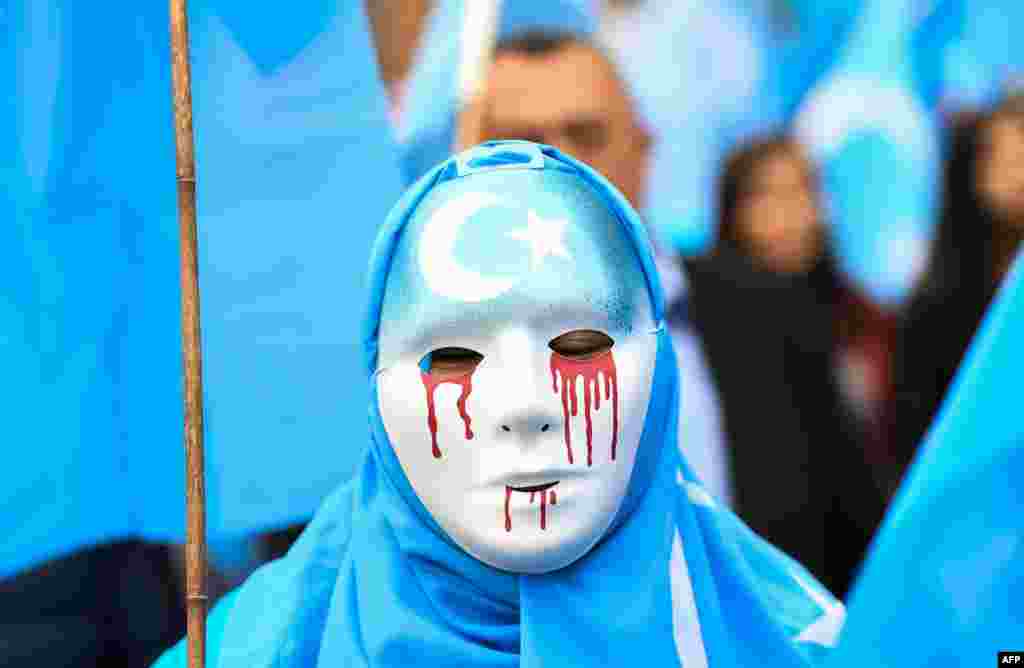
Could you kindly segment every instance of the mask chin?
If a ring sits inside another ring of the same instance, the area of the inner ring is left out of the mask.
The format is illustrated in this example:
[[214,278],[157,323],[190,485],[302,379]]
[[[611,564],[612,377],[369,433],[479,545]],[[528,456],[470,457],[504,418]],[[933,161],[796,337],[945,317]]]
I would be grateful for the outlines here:
[[[478,323],[476,330],[454,339],[441,337],[426,344],[451,366],[437,365],[433,373],[423,348],[404,349],[377,378],[380,413],[394,452],[413,490],[442,529],[469,554],[494,568],[519,573],[544,573],[567,566],[586,554],[609,530],[628,488],[650,398],[657,346],[648,308],[640,308],[629,333],[613,332],[614,346],[595,355],[576,355],[577,349],[552,350],[551,343],[564,333],[584,329],[579,319],[553,323],[544,312],[524,313],[521,321],[542,324],[522,325],[504,319]],[[478,353],[478,363],[459,368],[458,349]]]

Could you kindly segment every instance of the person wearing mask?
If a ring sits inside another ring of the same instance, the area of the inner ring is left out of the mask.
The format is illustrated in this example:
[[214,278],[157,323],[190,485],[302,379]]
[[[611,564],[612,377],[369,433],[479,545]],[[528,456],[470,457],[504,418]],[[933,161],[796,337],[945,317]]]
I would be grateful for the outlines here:
[[896,400],[893,410],[893,441],[899,456],[900,472],[905,469],[936,413],[967,348],[995,292],[1004,277],[1024,238],[1024,105],[1017,99],[1006,102],[989,113],[963,116],[952,129],[950,148],[944,173],[944,203],[929,266],[910,303],[899,337],[894,364]]
[[[643,224],[620,192],[591,168],[550,146],[511,141],[486,143],[438,164],[406,192],[381,226],[368,267],[368,296],[363,324],[364,380],[370,384],[368,445],[355,475],[329,497],[286,556],[264,567],[216,606],[209,617],[208,662],[221,667],[462,666],[478,668],[617,665],[629,660],[653,666],[815,666],[834,648],[845,610],[800,566],[758,537],[702,487],[677,447],[678,369],[665,322],[665,301]],[[157,668],[185,668],[187,648],[182,642],[158,660]]]
[[688,262],[693,282],[693,318],[706,345],[711,368],[720,391],[731,452],[737,513],[757,532],[804,563],[836,593],[845,592],[882,512],[882,496],[863,455],[858,421],[844,404],[837,379],[840,311],[845,291],[829,254],[813,167],[796,143],[784,134],[759,140],[739,149],[727,159],[719,184],[719,224],[717,244],[709,256]]
[[[625,85],[611,61],[596,45],[574,34],[530,29],[498,41],[480,100],[471,113],[478,114],[472,121],[479,129],[479,136],[466,137],[470,143],[496,139],[523,139],[554,146],[589,165],[611,181],[634,207],[643,210],[653,138],[643,125]],[[655,233],[649,233],[655,245],[655,259],[668,301],[668,324],[678,359],[681,379],[680,447],[714,497],[728,503],[731,498],[727,445],[723,433],[717,395],[704,356],[702,345],[688,317],[686,278],[675,254],[657,245]]]

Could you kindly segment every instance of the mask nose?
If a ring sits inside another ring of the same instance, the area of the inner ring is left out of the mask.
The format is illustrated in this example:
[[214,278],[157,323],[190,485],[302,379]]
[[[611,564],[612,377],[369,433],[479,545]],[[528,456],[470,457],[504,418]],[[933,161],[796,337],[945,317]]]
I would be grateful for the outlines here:
[[[501,425],[501,430],[506,433],[514,433],[523,436],[527,436],[536,433],[544,433],[550,431],[553,420],[551,417],[538,412],[530,415],[515,416],[507,419],[505,423]],[[539,423],[543,421],[543,425]]]
[[552,393],[546,343],[535,341],[528,331],[516,330],[500,337],[501,354],[505,376],[505,410],[498,418],[496,428],[498,438],[512,439],[523,445],[531,445],[558,432],[561,422],[559,414],[555,412],[557,396]]

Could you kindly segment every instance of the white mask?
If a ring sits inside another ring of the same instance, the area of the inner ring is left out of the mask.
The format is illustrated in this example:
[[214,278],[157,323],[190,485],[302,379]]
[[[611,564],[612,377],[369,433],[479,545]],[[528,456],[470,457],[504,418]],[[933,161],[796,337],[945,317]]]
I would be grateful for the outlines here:
[[606,534],[626,494],[650,398],[657,342],[646,283],[633,247],[612,212],[578,176],[553,170],[513,170],[474,174],[437,187],[419,204],[400,240],[387,281],[379,335],[378,397],[383,423],[403,471],[425,507],[451,539],[474,557],[499,569],[522,573],[542,573],[561,568],[581,557]]

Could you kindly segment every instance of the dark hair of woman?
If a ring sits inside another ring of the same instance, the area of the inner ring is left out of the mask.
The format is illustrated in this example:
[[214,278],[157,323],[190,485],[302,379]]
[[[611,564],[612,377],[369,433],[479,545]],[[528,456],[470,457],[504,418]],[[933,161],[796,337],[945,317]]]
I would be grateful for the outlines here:
[[981,203],[973,181],[979,160],[979,136],[986,117],[980,114],[966,114],[955,120],[950,132],[950,140],[943,177],[943,198],[938,227],[931,253],[929,268],[919,289],[923,293],[933,295],[954,292],[963,295],[969,293],[981,296],[984,291],[983,268],[989,264],[992,222]]
[[[718,229],[716,249],[727,249],[747,253],[739,220],[741,207],[754,192],[756,170],[768,160],[774,157],[788,154],[803,160],[800,147],[791,136],[781,131],[754,139],[728,156],[721,170],[717,190]],[[812,188],[817,190],[817,176],[809,162],[805,162]]]
[[977,176],[987,149],[987,130],[996,121],[1004,118],[1019,119],[1024,129],[1024,111],[1016,100],[1010,100],[989,113],[962,113],[952,124],[942,184],[943,198],[938,227],[927,271],[917,291],[920,295],[950,299],[976,305],[986,304],[995,286],[993,269],[1003,264],[1005,254],[1013,251],[1013,241],[1002,238],[1002,226],[985,204],[977,186]]

